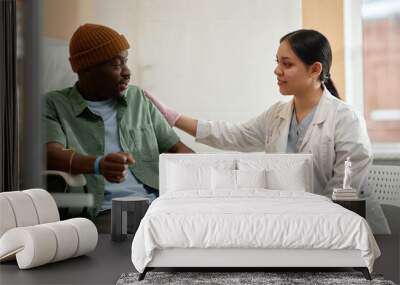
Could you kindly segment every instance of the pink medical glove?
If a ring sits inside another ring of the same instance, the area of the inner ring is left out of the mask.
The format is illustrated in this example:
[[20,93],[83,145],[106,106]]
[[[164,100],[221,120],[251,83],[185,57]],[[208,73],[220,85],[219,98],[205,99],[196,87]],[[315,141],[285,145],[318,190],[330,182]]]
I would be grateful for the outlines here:
[[148,92],[149,91],[144,90],[144,95],[149,98],[149,99],[158,109],[163,115],[169,124],[170,126],[174,126],[176,122],[181,116],[182,114],[176,111],[171,109],[162,103]]

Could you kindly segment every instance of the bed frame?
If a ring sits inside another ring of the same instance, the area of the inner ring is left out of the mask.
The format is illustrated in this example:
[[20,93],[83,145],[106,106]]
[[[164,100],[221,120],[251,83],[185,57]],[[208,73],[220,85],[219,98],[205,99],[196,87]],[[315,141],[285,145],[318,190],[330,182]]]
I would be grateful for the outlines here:
[[[290,268],[339,268],[348,267],[362,272],[367,281],[372,279],[359,250],[339,250],[317,249],[250,249],[230,248],[218,249],[212,248],[208,249],[186,248],[170,248],[168,249],[157,249],[154,253],[153,259],[139,276],[139,280],[143,280],[147,272],[159,268],[182,268],[186,269],[201,268],[208,269],[229,268],[235,271],[247,271],[255,268],[259,269],[284,268],[290,270]],[[254,158],[262,156],[265,159],[275,160],[280,158],[289,159],[304,160],[306,169],[307,177],[305,181],[307,189],[312,192],[313,171],[312,156],[309,154],[245,154],[232,153],[228,154],[162,154],[160,157],[160,196],[169,190],[166,188],[168,176],[167,175],[168,163],[178,160],[180,161],[184,160],[193,161],[206,159],[211,161],[221,159],[242,159]]]
[[239,249],[235,248],[227,249],[191,249],[171,248],[173,249],[156,250],[152,260],[140,275],[138,280],[143,280],[147,272],[157,268],[212,268],[231,268],[237,271],[245,271],[249,269],[260,268],[258,269],[284,268],[290,270],[289,268],[328,268],[349,267],[362,272],[367,281],[372,279],[359,250],[331,250],[309,249]]

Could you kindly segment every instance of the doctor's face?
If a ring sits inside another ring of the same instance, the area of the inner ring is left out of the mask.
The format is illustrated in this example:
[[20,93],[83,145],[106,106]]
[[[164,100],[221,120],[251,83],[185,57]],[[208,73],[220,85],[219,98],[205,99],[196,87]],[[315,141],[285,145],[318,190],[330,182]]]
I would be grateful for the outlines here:
[[287,41],[283,41],[280,45],[277,52],[276,59],[277,65],[274,72],[277,77],[277,83],[279,87],[280,93],[283,95],[296,95],[304,92],[313,82],[312,78],[310,75],[309,69],[294,52]]

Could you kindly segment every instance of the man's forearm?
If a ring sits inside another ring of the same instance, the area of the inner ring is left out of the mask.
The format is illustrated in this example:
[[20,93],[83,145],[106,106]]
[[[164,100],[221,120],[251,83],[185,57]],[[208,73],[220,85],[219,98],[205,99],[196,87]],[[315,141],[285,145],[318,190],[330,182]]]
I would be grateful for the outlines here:
[[46,150],[47,158],[47,169],[52,170],[57,170],[67,172],[73,174],[94,174],[94,163],[97,156],[86,155],[82,155],[70,149],[64,149],[62,145],[59,144],[49,143]]
[[178,143],[173,146],[173,147],[168,150],[168,152],[173,153],[193,153],[195,152],[180,141]]

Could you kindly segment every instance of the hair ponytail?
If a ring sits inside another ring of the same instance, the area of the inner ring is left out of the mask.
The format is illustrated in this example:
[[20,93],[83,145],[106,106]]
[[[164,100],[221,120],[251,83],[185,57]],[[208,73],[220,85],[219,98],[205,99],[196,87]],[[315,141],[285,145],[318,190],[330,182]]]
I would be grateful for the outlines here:
[[341,100],[341,99],[335,85],[330,77],[324,82],[324,85],[333,96]]

